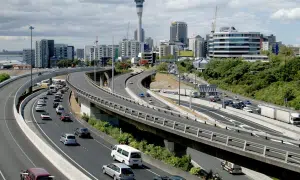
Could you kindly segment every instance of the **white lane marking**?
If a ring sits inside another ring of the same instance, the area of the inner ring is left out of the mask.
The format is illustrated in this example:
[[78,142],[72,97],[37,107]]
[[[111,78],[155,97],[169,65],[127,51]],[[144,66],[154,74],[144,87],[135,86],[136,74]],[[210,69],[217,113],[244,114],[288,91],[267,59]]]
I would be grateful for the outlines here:
[[[24,155],[35,168],[36,166],[34,163],[25,152],[21,147],[12,134],[12,133],[8,126],[6,118],[6,114],[7,104],[9,99],[7,99],[5,103],[4,114],[5,123],[7,128],[10,135],[13,139],[13,140],[18,147]],[[15,92],[11,92],[9,96],[10,96]]]
[[0,174],[3,180],[7,180],[6,179],[3,174],[1,170],[0,169]]
[[37,102],[37,100],[36,100],[33,105],[31,109],[32,116],[38,127],[41,131],[54,146],[62,153],[70,160],[74,163],[81,169],[95,179],[98,180],[95,176],[94,176],[81,166],[74,160],[69,156],[61,149],[55,144],[52,140],[43,130],[38,123],[34,115],[34,110],[33,112],[34,107]]

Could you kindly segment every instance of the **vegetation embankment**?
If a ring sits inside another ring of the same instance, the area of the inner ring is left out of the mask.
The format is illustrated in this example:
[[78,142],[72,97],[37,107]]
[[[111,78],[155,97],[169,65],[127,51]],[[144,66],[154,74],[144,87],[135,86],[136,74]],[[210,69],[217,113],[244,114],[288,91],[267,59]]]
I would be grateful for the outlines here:
[[201,76],[211,84],[217,84],[220,88],[234,92],[245,96],[279,105],[286,105],[294,108],[299,111],[300,107],[300,58],[292,56],[287,52],[283,52],[277,56],[270,54],[270,62],[245,62],[247,61],[233,59],[211,60],[208,64],[206,69]]
[[[190,155],[185,155],[181,157],[176,157],[175,154],[167,150],[166,148],[152,144],[150,144],[146,141],[145,140],[139,141],[131,134],[126,132],[121,132],[120,128],[112,126],[107,122],[88,117],[88,116],[83,114],[82,119],[89,123],[92,126],[98,130],[110,136],[118,141],[118,143],[122,144],[126,144],[137,149],[150,156],[165,163],[177,168],[179,168],[185,171],[187,171],[194,175],[199,175],[200,171],[200,167],[193,167],[191,163],[191,159]],[[209,173],[212,174],[212,172]]]
[[10,78],[10,75],[6,73],[0,73],[0,83]]

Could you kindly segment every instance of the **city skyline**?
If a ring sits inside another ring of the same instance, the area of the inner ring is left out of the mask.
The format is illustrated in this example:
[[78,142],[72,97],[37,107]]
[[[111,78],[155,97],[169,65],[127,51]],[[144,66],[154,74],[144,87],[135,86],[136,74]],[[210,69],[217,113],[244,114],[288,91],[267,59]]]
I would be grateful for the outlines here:
[[[25,6],[24,2],[15,3],[5,0],[0,8],[3,14],[0,19],[2,22],[0,26],[0,49],[15,50],[20,50],[30,47],[30,32],[27,28],[31,25],[35,27],[33,31],[33,41],[44,39],[53,39],[59,43],[71,44],[78,48],[83,48],[84,45],[93,44],[95,36],[99,36],[99,44],[111,44],[111,37],[114,36],[116,41],[120,42],[126,36],[128,23],[130,21],[129,34],[129,38],[133,39],[132,33],[137,27],[138,22],[135,3],[131,0],[104,0],[100,2],[89,0],[82,0],[64,1],[53,0],[52,2],[43,2],[43,6],[34,0],[28,0]],[[203,37],[210,32],[215,6],[219,6],[217,22],[217,30],[222,26],[233,26],[242,31],[251,31],[260,32],[267,35],[272,34],[276,35],[278,40],[284,43],[293,45],[300,44],[300,36],[296,30],[300,25],[300,6],[297,0],[291,0],[287,1],[275,0],[271,2],[266,0],[246,2],[239,0],[217,0],[212,3],[209,1],[200,1],[173,0],[153,0],[144,2],[143,19],[143,27],[147,33],[147,37],[153,37],[155,46],[160,40],[169,38],[169,26],[172,21],[185,21],[188,25],[188,38],[197,33]],[[289,30],[294,28],[294,32]]]

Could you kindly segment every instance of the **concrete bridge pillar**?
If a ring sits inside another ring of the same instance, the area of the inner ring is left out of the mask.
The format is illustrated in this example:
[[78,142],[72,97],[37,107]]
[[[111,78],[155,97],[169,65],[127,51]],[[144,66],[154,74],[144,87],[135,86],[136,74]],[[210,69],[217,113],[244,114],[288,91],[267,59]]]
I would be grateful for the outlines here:
[[164,142],[165,147],[171,152],[174,152],[176,155],[181,157],[182,156],[187,154],[187,146],[182,145],[171,141],[165,139]]
[[52,84],[53,82],[52,78],[49,79],[49,84]]

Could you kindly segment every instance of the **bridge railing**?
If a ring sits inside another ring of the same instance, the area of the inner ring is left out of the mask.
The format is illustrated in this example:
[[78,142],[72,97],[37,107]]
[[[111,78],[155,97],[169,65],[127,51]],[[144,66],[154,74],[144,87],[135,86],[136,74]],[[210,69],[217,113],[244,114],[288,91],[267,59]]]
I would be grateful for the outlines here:
[[93,95],[78,88],[72,85],[67,77],[66,82],[71,89],[77,93],[77,95],[81,96],[98,105],[102,107],[129,118],[156,128],[161,129],[170,133],[176,134],[208,145],[213,146],[229,151],[238,153],[266,163],[272,164],[298,172],[300,172],[300,154],[280,149],[249,141],[235,137],[201,128],[193,126],[150,114],[127,107]]

